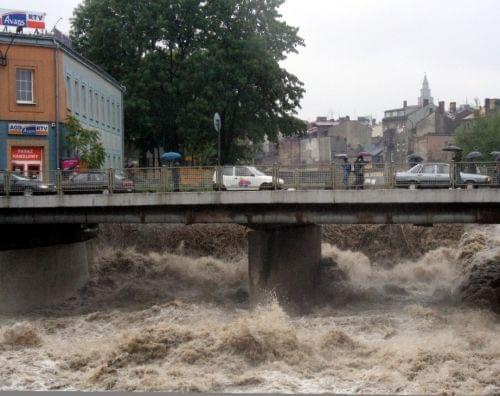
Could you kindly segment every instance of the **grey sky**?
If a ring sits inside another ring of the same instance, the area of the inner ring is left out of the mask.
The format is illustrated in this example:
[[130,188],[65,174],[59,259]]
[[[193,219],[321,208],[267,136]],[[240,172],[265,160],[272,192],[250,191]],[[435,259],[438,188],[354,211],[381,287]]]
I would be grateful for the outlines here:
[[[500,1],[495,0],[345,0],[287,0],[281,11],[287,23],[301,28],[299,34],[305,39],[306,47],[300,48],[299,55],[292,55],[283,65],[305,83],[306,92],[300,113],[303,118],[312,119],[317,115],[332,113],[336,118],[341,115],[356,116],[370,114],[377,118],[381,117],[383,110],[400,106],[406,98],[410,104],[416,103],[424,73],[426,71],[435,101],[441,100],[473,103],[474,98],[500,97],[500,53],[497,42],[500,35],[500,25],[497,20],[500,13]],[[60,30],[68,32],[73,9],[80,0],[3,0],[0,7],[43,11],[47,13],[47,25],[50,29],[60,16],[64,19],[57,25]]]

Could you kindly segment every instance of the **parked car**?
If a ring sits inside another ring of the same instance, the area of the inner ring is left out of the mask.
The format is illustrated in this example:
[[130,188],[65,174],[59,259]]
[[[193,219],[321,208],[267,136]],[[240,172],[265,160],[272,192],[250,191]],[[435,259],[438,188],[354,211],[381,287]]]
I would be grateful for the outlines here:
[[[40,180],[36,179],[31,179],[21,174],[11,173],[10,178],[10,194],[15,195],[24,195],[29,196],[35,194],[56,194],[56,188],[55,184],[50,183],[46,183]],[[5,194],[4,178],[2,173],[0,176],[0,193]]]
[[[267,175],[256,168],[251,166],[225,166],[224,165],[222,175],[223,190],[258,190],[273,189],[273,180],[272,176]],[[217,177],[216,173],[214,173],[213,179],[214,187],[216,189]],[[284,184],[283,179],[278,179],[279,187],[280,189]]]
[[[404,172],[397,172],[395,175],[395,186],[401,188],[405,187],[413,189],[418,188],[439,188],[450,187],[451,183],[450,178],[450,164],[444,163],[423,163],[415,166],[409,170]],[[461,178],[460,185],[464,185],[468,188],[472,188],[487,185],[491,183],[491,177],[486,175],[461,172]]]
[[[62,182],[62,188],[64,193],[77,193],[81,194],[90,193],[101,193],[105,194],[109,193],[108,174],[106,171],[92,171],[88,172],[81,172],[70,177]],[[113,193],[129,193],[134,191],[134,183],[120,174],[114,174]]]

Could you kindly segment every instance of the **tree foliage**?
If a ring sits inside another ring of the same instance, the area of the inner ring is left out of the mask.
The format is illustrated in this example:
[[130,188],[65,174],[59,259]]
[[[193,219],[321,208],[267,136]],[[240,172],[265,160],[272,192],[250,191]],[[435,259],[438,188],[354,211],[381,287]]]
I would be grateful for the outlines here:
[[280,66],[281,61],[303,44],[296,28],[288,26],[281,18],[278,10],[284,0],[86,0],[75,10],[72,28],[72,38],[77,49],[92,60],[103,67],[127,87],[125,99],[126,138],[144,150],[152,151],[160,147],[170,150],[180,150],[206,160],[214,157],[217,149],[217,137],[212,124],[213,113],[219,112],[222,119],[223,162],[234,162],[249,155],[249,143],[261,143],[266,135],[271,140],[276,140],[279,133],[290,136],[306,129],[304,123],[295,117],[304,91],[298,78]]
[[473,151],[479,151],[485,155],[484,159],[494,160],[490,154],[493,151],[500,151],[500,114],[496,114],[488,117],[483,117],[472,120],[462,125],[455,130],[454,142],[462,148],[464,149],[464,154]]
[[90,169],[97,169],[101,168],[105,160],[105,150],[100,140],[99,133],[97,130],[87,129],[82,126],[78,119],[72,116],[68,116],[66,123],[67,132],[65,138],[66,147],[69,152],[75,153],[86,166]]

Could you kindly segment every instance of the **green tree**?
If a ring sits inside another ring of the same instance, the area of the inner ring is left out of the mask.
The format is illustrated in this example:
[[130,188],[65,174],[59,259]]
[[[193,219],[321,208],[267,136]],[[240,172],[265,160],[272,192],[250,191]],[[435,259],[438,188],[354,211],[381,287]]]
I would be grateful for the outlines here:
[[278,11],[284,0],[85,0],[74,12],[72,35],[76,48],[120,80],[127,88],[125,103],[126,138],[145,151],[155,152],[160,146],[170,150],[180,150],[208,161],[216,153],[218,135],[213,131],[212,118],[214,112],[220,112],[223,121],[222,134],[223,162],[234,162],[250,155],[249,142],[260,143],[266,134],[270,140],[276,140],[279,134],[288,135],[302,132],[306,125],[295,117],[304,90],[300,81],[280,66],[281,61],[304,42],[297,36],[297,29],[286,25]]
[[87,129],[82,126],[78,119],[72,116],[68,116],[66,123],[67,132],[65,136],[65,141],[67,150],[72,153],[75,153],[86,166],[90,169],[97,169],[101,168],[105,160],[105,150],[100,140],[98,130]]
[[485,155],[484,159],[494,160],[490,154],[493,151],[500,151],[500,114],[492,115],[493,116],[479,118],[466,122],[456,129],[454,139],[454,143],[464,149],[464,153],[478,150]]

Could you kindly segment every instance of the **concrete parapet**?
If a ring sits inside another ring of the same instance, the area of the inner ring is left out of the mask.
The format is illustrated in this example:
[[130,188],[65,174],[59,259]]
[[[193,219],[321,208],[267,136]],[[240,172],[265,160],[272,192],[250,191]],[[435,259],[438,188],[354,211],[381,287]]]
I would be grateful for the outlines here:
[[249,263],[250,297],[253,304],[268,298],[272,294],[276,295],[279,301],[286,304],[291,304],[299,308],[304,308],[313,296],[315,279],[317,275],[321,259],[321,227],[314,225],[307,225],[303,226],[285,226],[260,229],[249,232]]

